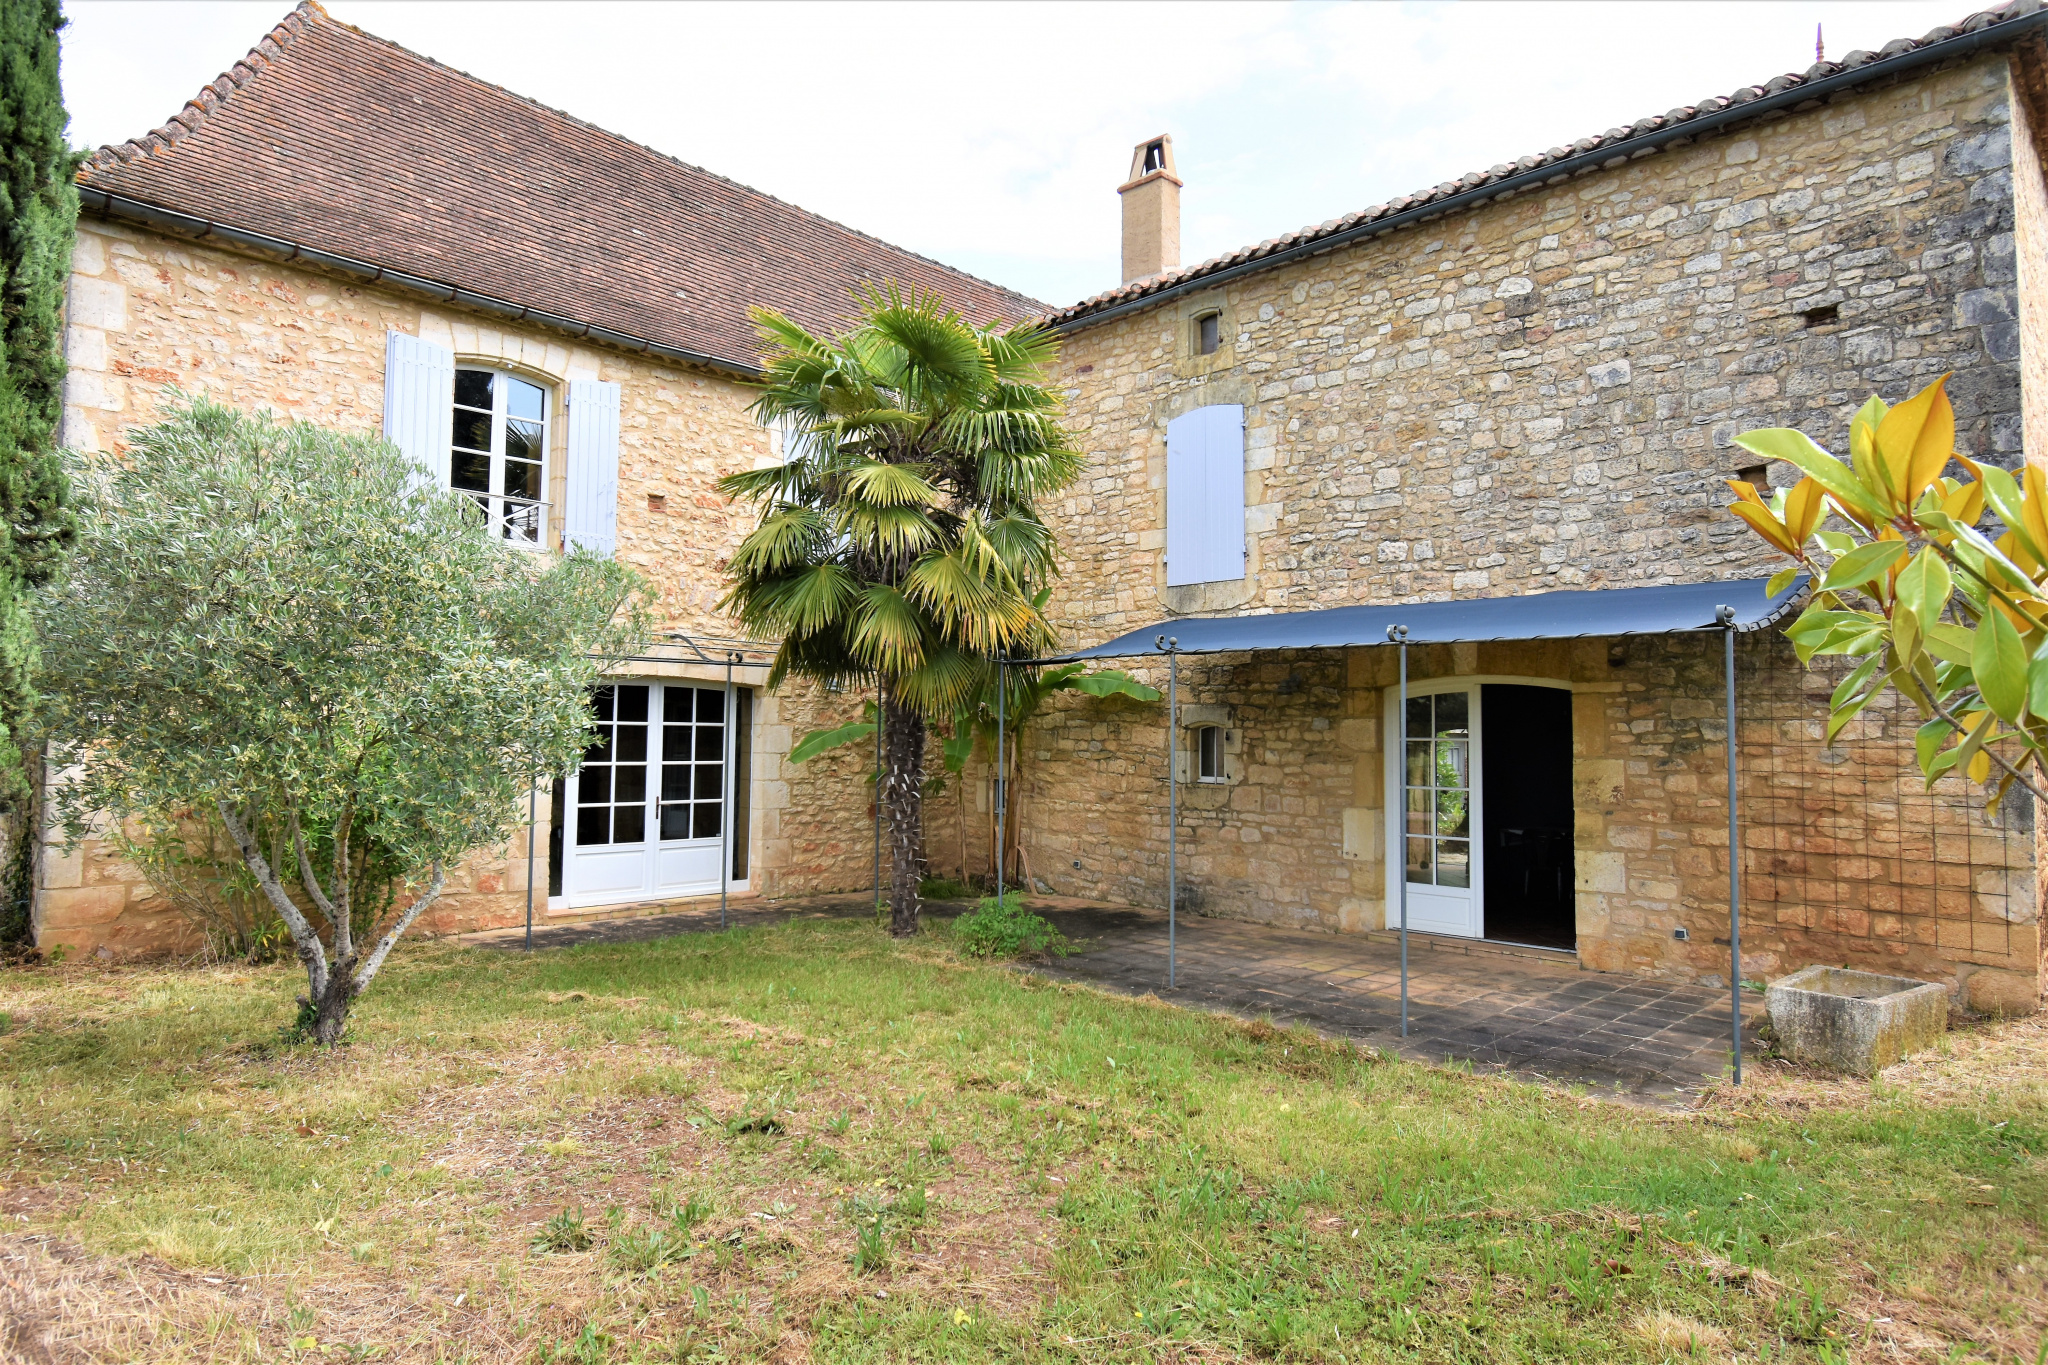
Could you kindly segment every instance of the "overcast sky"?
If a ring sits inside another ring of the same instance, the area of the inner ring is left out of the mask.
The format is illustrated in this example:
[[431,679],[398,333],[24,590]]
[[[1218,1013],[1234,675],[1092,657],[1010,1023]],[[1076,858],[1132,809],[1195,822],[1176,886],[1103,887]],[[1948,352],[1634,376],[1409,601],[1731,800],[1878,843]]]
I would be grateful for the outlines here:
[[[1834,57],[1964,18],[1968,0],[1818,3],[1092,4],[584,4],[328,0],[333,16],[677,157],[1052,303],[1072,302],[1118,283],[1118,185],[1139,139],[1171,132],[1184,188],[1184,262],[1203,258],[1812,63],[1817,22]],[[285,4],[185,0],[68,0],[63,72],[74,142],[95,146],[145,133],[244,53],[288,10]]]

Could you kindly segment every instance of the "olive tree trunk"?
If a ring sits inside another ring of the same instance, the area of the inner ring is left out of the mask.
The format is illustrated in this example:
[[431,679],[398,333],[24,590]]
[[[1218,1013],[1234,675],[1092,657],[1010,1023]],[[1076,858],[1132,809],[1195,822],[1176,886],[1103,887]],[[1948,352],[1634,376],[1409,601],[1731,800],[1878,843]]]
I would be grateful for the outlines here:
[[883,710],[883,765],[880,797],[888,828],[891,857],[890,888],[890,934],[905,938],[918,932],[921,912],[919,893],[923,847],[922,793],[927,732],[924,716],[915,709],[899,706],[892,694],[885,698]]

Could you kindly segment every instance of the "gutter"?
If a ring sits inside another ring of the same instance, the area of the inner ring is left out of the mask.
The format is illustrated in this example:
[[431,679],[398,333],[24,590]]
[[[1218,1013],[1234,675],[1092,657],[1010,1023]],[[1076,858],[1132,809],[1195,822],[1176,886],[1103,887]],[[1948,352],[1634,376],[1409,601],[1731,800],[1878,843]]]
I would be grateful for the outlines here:
[[1835,93],[1923,66],[1975,53],[1982,48],[2009,43],[2048,25],[2048,7],[2028,14],[1837,73],[1617,141],[1321,237],[1207,273],[1192,276],[1164,288],[1053,324],[1050,330],[1064,334],[1157,306],[1187,293],[1202,290],[1526,190],[1645,156],[1763,114],[1819,101]]
[[761,377],[762,369],[711,355],[673,347],[434,280],[405,273],[220,222],[205,219],[80,184],[78,191],[81,207],[103,217],[136,223],[187,238],[222,241],[288,262],[303,262],[370,283],[380,283],[517,321],[533,322],[578,339],[587,339],[632,352],[668,359],[750,380]]

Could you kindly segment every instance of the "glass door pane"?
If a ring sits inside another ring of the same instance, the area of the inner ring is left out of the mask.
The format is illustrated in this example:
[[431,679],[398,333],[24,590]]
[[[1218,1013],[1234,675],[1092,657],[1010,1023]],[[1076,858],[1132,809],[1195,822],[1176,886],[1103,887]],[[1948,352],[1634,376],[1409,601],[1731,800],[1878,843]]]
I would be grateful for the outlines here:
[[723,690],[670,685],[665,688],[660,803],[660,837],[666,841],[719,838],[723,829],[725,725]]
[[1470,887],[1471,783],[1469,693],[1457,690],[1407,699],[1407,749],[1404,762],[1406,877],[1411,884],[1461,888]]
[[596,688],[591,697],[596,736],[586,751],[576,782],[577,804],[575,842],[580,847],[642,843],[645,839],[647,781],[649,688],[645,685],[622,684]]

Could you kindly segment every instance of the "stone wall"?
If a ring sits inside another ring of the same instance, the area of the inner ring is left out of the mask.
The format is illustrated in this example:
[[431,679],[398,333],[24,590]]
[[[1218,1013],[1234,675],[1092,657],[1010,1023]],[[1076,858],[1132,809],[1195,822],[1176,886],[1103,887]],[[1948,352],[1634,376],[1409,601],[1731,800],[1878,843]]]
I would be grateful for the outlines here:
[[[1063,360],[1070,414],[1091,462],[1085,482],[1054,511],[1069,561],[1053,610],[1072,642],[1085,645],[1181,611],[1284,610],[1748,576],[1781,565],[1725,512],[1725,480],[1753,462],[1731,442],[1746,428],[1795,424],[1839,445],[1851,410],[1873,391],[1895,401],[1948,372],[1962,451],[2009,466],[2022,458],[2023,384],[2009,61],[1997,53],[1730,129],[1672,149],[1236,280],[1069,334]],[[1804,675],[1780,641],[1744,639],[1746,875],[1752,886],[1749,976],[1827,959],[1947,978],[1977,1002],[2017,1008],[2038,998],[2040,970],[2029,810],[1986,825],[1979,797],[1946,787],[1922,801],[1896,734],[1821,748],[1827,675]],[[1493,674],[1566,680],[1575,690],[1579,947],[1588,966],[1725,980],[1727,844],[1717,640],[1629,641],[1611,665],[1608,641],[1415,650],[1418,676]],[[1243,781],[1189,796],[1182,864],[1201,910],[1344,931],[1386,924],[1379,690],[1394,680],[1391,651],[1185,661],[1183,700],[1226,707],[1243,728]],[[1061,890],[1162,905],[1166,848],[1160,708],[1075,701],[1048,717],[1035,748],[1033,849]],[[1247,570],[1242,582],[1164,588],[1165,424],[1210,402],[1246,406]],[[1220,307],[1229,344],[1212,357],[1191,354],[1188,318]],[[1941,853],[1924,857],[1923,827],[1939,830]]]
[[[569,379],[598,378],[622,385],[618,557],[644,572],[658,593],[657,624],[667,630],[737,634],[717,609],[725,557],[751,524],[750,511],[716,493],[720,476],[776,458],[770,435],[745,411],[752,395],[726,378],[419,303],[407,297],[105,221],[81,222],[68,295],[66,444],[117,458],[129,429],[152,421],[169,387],[340,429],[381,430],[385,334],[395,330],[433,340],[466,359],[521,371],[549,384],[555,396],[549,498],[563,505],[566,426],[560,407]],[[774,895],[859,884],[865,871],[842,866],[842,854],[865,824],[858,778],[787,771],[783,760],[795,735],[845,707],[809,688],[795,685],[759,699],[751,806],[756,890]],[[144,952],[190,945],[189,931],[109,842],[89,839],[80,849],[47,846],[36,914],[39,942]],[[527,900],[524,828],[506,846],[477,854],[453,875],[443,901],[422,925],[430,933],[522,921]],[[542,794],[536,877],[545,903],[547,799]],[[719,668],[645,669],[721,679]],[[738,682],[759,688],[765,669],[742,669]]]

